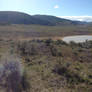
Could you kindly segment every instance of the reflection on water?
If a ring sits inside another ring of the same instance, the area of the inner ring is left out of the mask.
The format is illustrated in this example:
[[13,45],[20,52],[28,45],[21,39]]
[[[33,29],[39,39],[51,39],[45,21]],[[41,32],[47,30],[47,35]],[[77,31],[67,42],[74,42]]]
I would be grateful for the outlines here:
[[64,41],[68,43],[72,41],[77,42],[75,43],[84,42],[87,40],[92,40],[92,36],[90,35],[82,35],[80,36],[68,36],[63,38],[63,42]]

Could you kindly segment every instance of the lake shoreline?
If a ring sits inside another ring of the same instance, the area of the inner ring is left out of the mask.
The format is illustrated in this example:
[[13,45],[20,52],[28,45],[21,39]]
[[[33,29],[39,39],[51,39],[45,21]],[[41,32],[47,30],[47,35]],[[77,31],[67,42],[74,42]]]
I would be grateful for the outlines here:
[[72,41],[78,43],[85,42],[86,40],[90,41],[88,40],[92,40],[92,35],[75,35],[71,36],[67,36],[62,38],[62,40],[68,43],[70,43]]

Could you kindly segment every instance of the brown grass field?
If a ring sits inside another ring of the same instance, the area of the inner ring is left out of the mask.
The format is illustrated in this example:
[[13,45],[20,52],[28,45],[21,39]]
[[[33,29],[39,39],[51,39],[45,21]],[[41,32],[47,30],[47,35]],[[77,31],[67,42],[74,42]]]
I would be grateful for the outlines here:
[[40,39],[45,39],[52,38],[54,40],[60,39],[65,36],[76,35],[92,35],[92,27],[90,26],[49,26],[33,25],[6,25],[2,26],[1,24],[0,29],[0,38],[2,39],[6,39],[21,40],[25,40]]

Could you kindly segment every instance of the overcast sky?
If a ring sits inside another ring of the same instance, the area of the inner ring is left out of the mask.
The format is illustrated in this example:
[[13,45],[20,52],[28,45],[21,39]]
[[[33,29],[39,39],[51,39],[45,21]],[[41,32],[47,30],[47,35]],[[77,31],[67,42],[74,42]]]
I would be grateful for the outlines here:
[[32,15],[37,14],[44,14],[57,16],[62,17],[63,15],[63,18],[73,19],[74,20],[89,21],[91,20],[92,22],[92,0],[0,0],[0,11],[18,11],[27,13]]

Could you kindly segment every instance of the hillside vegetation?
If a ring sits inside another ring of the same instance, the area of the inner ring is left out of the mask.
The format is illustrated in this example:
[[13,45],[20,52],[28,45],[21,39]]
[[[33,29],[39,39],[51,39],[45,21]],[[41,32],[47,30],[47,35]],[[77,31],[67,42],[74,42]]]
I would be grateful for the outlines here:
[[[20,41],[12,41],[14,40],[9,41],[1,40],[0,43],[0,65],[4,64],[3,65],[3,69],[2,66],[0,72],[0,79],[2,79],[2,81],[0,81],[0,91],[2,92],[6,92],[10,90],[13,90],[10,92],[62,92],[60,91],[67,92],[91,92],[92,90],[92,41],[87,42],[78,44],[72,42],[69,44],[66,43],[61,40],[54,41],[50,39],[46,40],[40,40]],[[10,57],[11,56],[16,57],[15,59]],[[2,73],[5,75],[1,77]],[[6,71],[4,72],[2,72],[2,70]],[[8,63],[4,63],[4,61],[6,62]],[[9,70],[10,72],[10,73],[8,72]],[[22,69],[22,74],[21,72]],[[8,73],[8,77],[7,75]],[[16,82],[15,80],[16,78]]]

